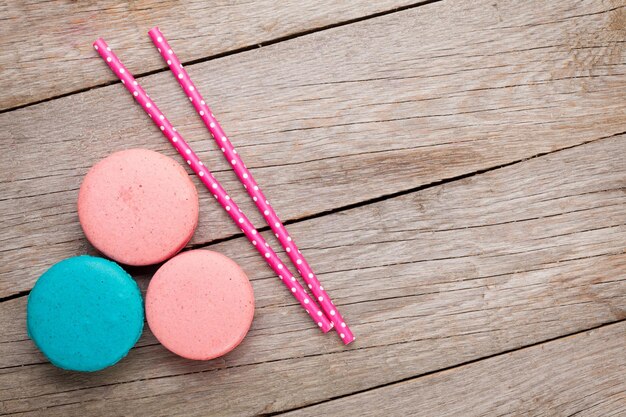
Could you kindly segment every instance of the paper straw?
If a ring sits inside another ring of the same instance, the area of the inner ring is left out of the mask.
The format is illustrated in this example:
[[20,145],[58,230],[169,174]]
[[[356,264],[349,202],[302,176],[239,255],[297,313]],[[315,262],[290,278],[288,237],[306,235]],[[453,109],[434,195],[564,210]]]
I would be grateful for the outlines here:
[[231,218],[244,234],[307,312],[325,333],[334,326],[326,317],[315,302],[309,296],[286,266],[281,262],[277,255],[236,204],[229,196],[221,185],[214,177],[167,119],[111,50],[103,39],[99,38],[93,45],[100,55],[154,122],[165,136],[218,201]]
[[310,266],[287,231],[235,149],[180,62],[173,50],[159,29],[155,27],[149,31],[149,35],[165,61],[213,137],[217,144],[221,149],[226,159],[266,220],[302,277],[320,304],[322,310],[334,325],[336,330],[346,345],[354,340],[353,334],[313,272]]

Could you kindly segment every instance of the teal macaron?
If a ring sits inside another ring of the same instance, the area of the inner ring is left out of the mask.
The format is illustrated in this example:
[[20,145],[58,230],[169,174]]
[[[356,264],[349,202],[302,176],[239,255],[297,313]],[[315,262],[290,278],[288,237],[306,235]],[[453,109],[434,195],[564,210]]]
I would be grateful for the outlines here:
[[144,320],[143,302],[140,291],[135,281],[118,265],[112,261],[90,256],[77,256],[60,261],[49,269],[40,277],[29,295],[27,307],[27,324],[28,334],[40,350],[54,365],[67,370],[91,372],[103,369],[116,363],[123,358],[136,343],[142,332]]

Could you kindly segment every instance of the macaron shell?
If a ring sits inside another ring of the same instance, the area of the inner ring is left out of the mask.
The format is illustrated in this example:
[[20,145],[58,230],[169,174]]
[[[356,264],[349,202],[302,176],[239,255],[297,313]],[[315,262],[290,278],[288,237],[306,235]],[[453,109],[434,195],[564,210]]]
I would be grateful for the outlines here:
[[199,208],[197,191],[185,169],[172,159],[156,152],[144,149],[129,149],[112,154],[92,167],[84,179],[80,189],[78,201],[78,212],[80,223],[87,238],[100,252],[113,259],[124,264],[140,266],[162,262],[179,252],[190,240],[197,226]]
[[45,356],[55,365],[64,369],[78,371],[97,371],[112,365],[122,359],[134,345],[142,333],[144,316],[141,294],[137,284],[119,265],[105,259],[88,256],[79,256],[64,260],[54,265],[39,278],[28,298],[27,311],[27,324],[28,334]]
[[244,271],[233,261],[225,256],[215,252],[204,250],[194,250],[177,255],[159,269],[151,280],[146,295],[146,317],[150,328],[158,340],[168,349],[179,356],[196,360],[208,360],[224,355],[239,345],[249,330],[254,314],[254,296],[252,287]]

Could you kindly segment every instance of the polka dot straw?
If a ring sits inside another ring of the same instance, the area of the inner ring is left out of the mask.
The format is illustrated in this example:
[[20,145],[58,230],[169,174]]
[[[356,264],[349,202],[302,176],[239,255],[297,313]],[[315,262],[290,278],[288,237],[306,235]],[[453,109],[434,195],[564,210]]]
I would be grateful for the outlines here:
[[235,149],[180,62],[167,41],[159,29],[155,27],[149,31],[149,35],[160,53],[203,121],[246,190],[286,251],[289,257],[320,304],[322,310],[332,323],[346,345],[354,340],[354,336],[328,295],[320,283],[306,260],[287,231]]
[[151,99],[147,95],[138,83],[108,46],[104,40],[100,38],[94,43],[94,47],[123,84],[162,132],[213,195],[235,223],[241,229],[252,244],[282,281],[311,317],[324,332],[329,331],[333,326],[307,292],[299,283],[256,229],[205,166]]

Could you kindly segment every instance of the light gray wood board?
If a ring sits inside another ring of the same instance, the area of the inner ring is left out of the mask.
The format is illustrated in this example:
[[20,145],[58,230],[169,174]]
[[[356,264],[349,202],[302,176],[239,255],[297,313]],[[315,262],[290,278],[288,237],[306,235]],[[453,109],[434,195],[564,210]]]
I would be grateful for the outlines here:
[[[626,116],[623,32],[617,23],[625,10],[607,2],[529,2],[523,7],[510,6],[505,14],[487,2],[439,2],[189,67],[190,74],[207,97],[237,147],[283,220],[297,219],[441,180],[508,163],[626,131]],[[3,262],[0,266],[0,298],[31,289],[36,277],[56,261],[76,254],[93,253],[77,222],[75,203],[81,179],[91,165],[113,151],[131,147],[148,147],[179,159],[120,83],[0,115],[0,187],[0,225]],[[263,223],[171,75],[164,73],[142,78],[144,86],[207,163],[257,225]],[[240,233],[207,193],[200,189],[202,213],[192,245],[200,245]]]
[[328,416],[332,415],[353,416],[478,416],[543,416],[616,417],[626,415],[626,357],[624,347],[626,343],[626,321],[506,354],[449,370],[284,414],[286,416]]
[[152,27],[159,26],[184,62],[201,59],[244,48],[408,5],[409,1],[396,0],[366,1],[336,1],[330,0],[287,2],[278,3],[272,0],[238,1],[158,1],[122,2],[110,0],[75,2],[56,0],[44,2],[23,0],[13,0],[0,3],[0,69],[2,73],[2,92],[0,96],[0,110],[26,104],[114,81],[114,75],[101,63],[91,44],[99,37],[105,38],[123,58],[131,72],[144,73],[166,68],[147,34]]
[[[44,407],[50,416],[108,412],[123,415],[138,410],[147,415],[246,415],[287,410],[364,390],[626,318],[626,254],[625,167],[622,157],[626,144],[624,135],[569,149],[429,189],[295,224],[292,229],[303,237],[303,251],[320,271],[321,280],[357,334],[357,342],[345,349],[334,335],[321,335],[242,238],[210,246],[237,260],[252,277],[258,305],[252,331],[240,347],[222,359],[208,362],[191,362],[175,357],[156,344],[149,332],[123,362],[101,373],[87,375],[66,373],[46,364],[23,334],[25,296],[0,304],[3,339],[0,348],[5,368],[0,371],[0,399],[4,412],[36,412]],[[148,277],[138,277],[144,288]]]

